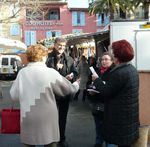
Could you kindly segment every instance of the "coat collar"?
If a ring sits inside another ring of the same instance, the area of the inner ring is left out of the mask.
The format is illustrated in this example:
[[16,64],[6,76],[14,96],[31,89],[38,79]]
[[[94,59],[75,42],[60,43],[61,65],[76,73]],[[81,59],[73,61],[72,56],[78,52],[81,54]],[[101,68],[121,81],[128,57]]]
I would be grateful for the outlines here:
[[45,62],[30,62],[29,61],[28,66],[46,66]]

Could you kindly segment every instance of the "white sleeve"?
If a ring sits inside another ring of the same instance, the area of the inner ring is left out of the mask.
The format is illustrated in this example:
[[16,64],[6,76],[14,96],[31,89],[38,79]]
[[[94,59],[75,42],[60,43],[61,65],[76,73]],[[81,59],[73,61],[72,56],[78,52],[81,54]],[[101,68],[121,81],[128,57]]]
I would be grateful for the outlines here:
[[19,86],[18,82],[19,84],[18,79],[17,77],[16,79],[13,83],[11,87],[10,92],[11,99],[15,101],[19,100]]
[[53,85],[53,89],[55,94],[59,96],[63,96],[67,95],[74,94],[78,91],[79,87],[79,84],[76,82],[73,83],[73,84],[64,77],[57,73],[58,75],[57,74],[57,79],[55,85]]

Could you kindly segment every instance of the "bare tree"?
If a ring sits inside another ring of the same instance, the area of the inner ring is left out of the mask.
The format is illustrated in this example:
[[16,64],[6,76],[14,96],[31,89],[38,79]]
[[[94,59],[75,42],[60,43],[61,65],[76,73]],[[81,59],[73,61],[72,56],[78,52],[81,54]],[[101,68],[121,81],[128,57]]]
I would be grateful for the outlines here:
[[[0,23],[8,23],[12,22],[17,21],[22,18],[25,18],[29,20],[34,20],[44,18],[44,15],[48,12],[47,8],[43,8],[43,5],[49,4],[51,3],[66,2],[66,0],[0,0],[0,12],[1,10],[0,19]],[[25,13],[21,12],[23,11],[27,13]],[[7,10],[9,11],[6,11]],[[29,15],[26,15],[27,14]]]

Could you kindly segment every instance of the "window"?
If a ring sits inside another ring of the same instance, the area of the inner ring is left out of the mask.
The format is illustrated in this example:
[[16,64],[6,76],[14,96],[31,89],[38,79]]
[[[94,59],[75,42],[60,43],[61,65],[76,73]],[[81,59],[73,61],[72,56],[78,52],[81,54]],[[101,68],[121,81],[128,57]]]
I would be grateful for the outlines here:
[[15,58],[11,58],[10,64],[13,65],[14,65],[14,64],[16,60]]
[[12,24],[10,28],[10,35],[13,36],[18,36],[20,33],[20,28],[19,24]]
[[51,9],[53,10],[49,10],[48,16],[48,20],[60,20],[60,14],[59,9]]
[[73,11],[72,14],[72,25],[75,26],[85,26],[85,12],[75,11]]
[[47,31],[46,34],[46,38],[57,37],[61,36],[61,31]]
[[2,65],[8,65],[8,58],[3,58],[2,61]]
[[25,44],[28,46],[36,44],[36,31],[25,31]]
[[72,33],[78,35],[82,33],[82,29],[74,29],[73,28]]
[[80,14],[81,13],[77,12],[77,24],[80,24],[81,22],[80,18]]
[[103,13],[101,14],[97,14],[96,16],[97,22],[97,26],[104,26],[108,24],[109,22],[109,15],[107,13],[107,15]]
[[26,20],[30,21],[31,20],[43,20],[44,16],[43,17],[44,10],[43,12],[36,10],[38,11],[34,11],[31,9],[26,9]]

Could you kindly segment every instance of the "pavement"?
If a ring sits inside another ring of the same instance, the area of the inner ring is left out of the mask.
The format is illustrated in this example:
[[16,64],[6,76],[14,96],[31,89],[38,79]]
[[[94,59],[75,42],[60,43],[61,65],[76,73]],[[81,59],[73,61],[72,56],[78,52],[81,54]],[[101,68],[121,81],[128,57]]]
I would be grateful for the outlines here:
[[[67,128],[66,133],[66,137],[69,144],[69,147],[92,147],[94,143],[94,126],[91,114],[89,110],[89,107],[87,103],[77,102],[71,102],[68,116]],[[20,138],[20,136],[18,135],[12,134],[0,134],[0,147],[21,147]],[[42,146],[37,146],[40,147]]]
[[[69,144],[69,147],[92,147],[94,143],[94,139],[95,137],[93,117],[92,117],[88,102],[82,102],[79,98],[79,101],[72,101],[70,104],[70,106],[68,116],[66,132],[66,138]],[[19,134],[0,134],[0,147],[21,147],[20,138]],[[2,88],[2,92],[3,98],[0,98],[0,109],[5,108],[9,108],[12,106],[12,102],[9,94],[10,84],[6,82],[6,83],[3,84]],[[19,103],[18,103],[14,105],[16,106],[14,107],[19,107]],[[39,147],[44,147],[42,146],[36,146]]]

